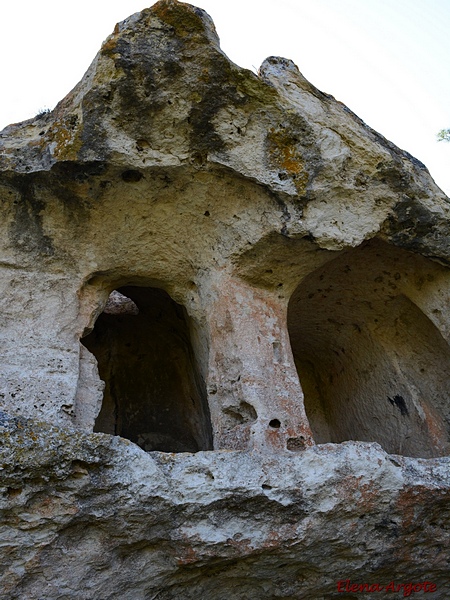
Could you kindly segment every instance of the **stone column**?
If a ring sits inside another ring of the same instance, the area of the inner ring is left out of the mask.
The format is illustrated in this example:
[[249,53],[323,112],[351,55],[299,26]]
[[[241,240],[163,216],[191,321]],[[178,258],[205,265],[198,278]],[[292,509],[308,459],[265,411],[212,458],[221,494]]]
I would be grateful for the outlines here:
[[303,395],[292,355],[286,321],[286,301],[278,299],[275,293],[253,287],[239,279],[223,273],[214,272],[202,286],[201,299],[208,326],[209,347],[207,384],[208,396],[214,435],[214,448],[219,449],[249,449],[273,451],[299,450],[314,444],[303,404]]

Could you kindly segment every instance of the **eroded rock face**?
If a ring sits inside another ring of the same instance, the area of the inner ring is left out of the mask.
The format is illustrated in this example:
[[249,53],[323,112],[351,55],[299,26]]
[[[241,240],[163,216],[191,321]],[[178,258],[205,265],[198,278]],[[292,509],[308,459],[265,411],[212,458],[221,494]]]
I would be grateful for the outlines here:
[[5,589],[10,598],[262,598],[332,598],[337,579],[434,579],[439,588],[434,598],[446,598],[445,534],[450,421],[449,202],[422,164],[369,128],[345,106],[308,83],[290,60],[272,57],[263,62],[258,76],[231,63],[221,50],[212,21],[203,10],[171,0],[164,0],[118,24],[81,81],[51,113],[7,128],[0,133],[1,265],[2,300],[0,402],[4,415],[4,522],[19,533],[17,540],[7,529]]
[[[130,599],[159,597],[164,600],[285,598],[290,599],[355,598],[359,595],[337,593],[337,580],[385,585],[429,581],[438,589],[424,597],[441,599],[448,596],[448,538],[450,487],[449,458],[423,460],[387,455],[378,445],[359,442],[320,445],[287,455],[243,452],[146,453],[127,440],[102,434],[87,434],[21,419],[2,416],[2,512],[2,592],[5,599]],[[391,597],[387,594],[365,594],[370,598]]]

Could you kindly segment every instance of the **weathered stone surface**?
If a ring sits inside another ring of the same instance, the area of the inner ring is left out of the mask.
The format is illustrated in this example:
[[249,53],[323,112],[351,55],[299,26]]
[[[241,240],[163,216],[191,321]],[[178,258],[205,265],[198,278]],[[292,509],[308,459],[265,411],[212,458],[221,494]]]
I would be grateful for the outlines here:
[[[371,238],[413,250],[447,265],[449,203],[422,165],[371,130],[345,107],[306,82],[291,61],[271,57],[262,64],[259,77],[230,63],[220,50],[213,25],[203,11],[175,2],[161,2],[118,25],[78,86],[51,113],[8,128],[1,134],[3,230],[3,297],[7,304],[2,332],[2,404],[5,409],[91,429],[98,410],[98,394],[79,391],[101,387],[83,367],[87,357],[78,340],[91,330],[111,291],[125,285],[163,288],[185,311],[196,367],[201,406],[208,403],[216,448],[285,448],[288,442],[301,448],[313,443],[296,370],[288,338],[302,336],[291,296],[305,278],[326,263],[331,269],[338,254],[355,247],[354,261]],[[433,400],[428,411],[419,404],[416,379],[400,374],[393,353],[382,373],[389,373],[389,391],[382,385],[383,418],[389,406],[388,398],[403,397],[419,426],[440,431],[423,436],[411,453],[426,456],[444,453],[448,436],[447,414],[441,399]],[[392,302],[406,294],[412,303],[420,296],[420,309],[444,336],[448,330],[447,303],[449,283],[446,270],[429,261],[422,269],[427,284],[388,285],[378,302]],[[357,287],[357,306],[364,306],[374,294],[362,271]],[[374,280],[384,276],[386,258],[396,253],[385,250],[371,268]],[[321,303],[319,328],[325,328],[334,306]],[[413,276],[413,255],[407,255],[402,282]],[[286,310],[290,301],[291,330],[286,327]],[[301,344],[292,339],[293,350],[302,353]],[[271,421],[282,423],[282,427],[267,427]],[[348,294],[338,302],[353,302]],[[398,448],[390,440],[385,447]],[[368,438],[385,443],[380,436]]]
[[[275,598],[294,599],[355,598],[361,595],[337,593],[336,581],[349,578],[354,582],[380,584],[432,581],[439,590],[424,597],[448,598],[448,543],[450,479],[448,458],[423,460],[387,455],[378,445],[359,442],[320,445],[292,455],[236,452],[201,452],[194,454],[145,453],[127,440],[102,434],[85,434],[30,421],[2,417],[2,570],[2,597],[15,600],[43,598],[97,600],[155,598],[166,600],[209,598],[217,600]],[[365,598],[399,597],[403,594],[363,594]]]
[[272,57],[263,62],[258,76],[231,63],[220,49],[214,26],[205,11],[171,0],[164,0],[118,24],[79,84],[49,113],[0,131],[1,262],[0,401],[2,420],[4,598],[320,598],[345,597],[335,589],[337,579],[386,583],[430,580],[439,587],[429,598],[448,598],[448,461],[450,437],[449,201],[421,163],[372,130],[346,107],[308,83],[289,59]]

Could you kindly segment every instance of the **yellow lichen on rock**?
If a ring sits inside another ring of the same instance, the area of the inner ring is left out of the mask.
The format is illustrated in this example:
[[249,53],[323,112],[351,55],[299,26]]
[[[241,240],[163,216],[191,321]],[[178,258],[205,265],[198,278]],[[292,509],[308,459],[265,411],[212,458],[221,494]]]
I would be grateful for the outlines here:
[[78,153],[82,144],[79,125],[79,117],[74,113],[73,115],[68,115],[53,123],[47,133],[45,141],[48,144],[53,145],[53,154],[56,159],[61,160],[70,160],[75,161],[78,157]]
[[308,174],[299,147],[298,140],[292,135],[292,131],[280,127],[276,129],[272,127],[267,135],[268,147],[268,153],[269,159],[280,171],[278,175],[279,179],[284,179],[288,178],[292,179],[299,195],[306,193],[306,188],[308,181]]

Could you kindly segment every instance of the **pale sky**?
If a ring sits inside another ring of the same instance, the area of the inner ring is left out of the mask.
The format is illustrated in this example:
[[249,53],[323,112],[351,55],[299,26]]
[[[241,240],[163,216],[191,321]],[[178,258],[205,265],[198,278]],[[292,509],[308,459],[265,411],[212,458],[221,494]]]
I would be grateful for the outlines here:
[[[450,127],[450,0],[198,0],[198,5],[206,10],[214,20],[224,52],[238,65],[256,71],[266,56],[275,55],[292,59],[306,78],[318,88],[343,102],[369,125],[426,164],[436,182],[450,196],[450,144],[436,142],[436,134],[441,128]],[[42,108],[53,108],[79,81],[107,36],[113,31],[115,23],[152,4],[143,0],[79,0],[75,3],[52,0],[3,0],[0,9],[1,28],[0,49],[2,60],[2,92],[0,96],[0,127],[32,117]]]

